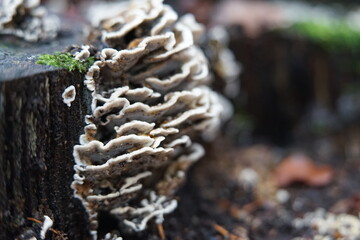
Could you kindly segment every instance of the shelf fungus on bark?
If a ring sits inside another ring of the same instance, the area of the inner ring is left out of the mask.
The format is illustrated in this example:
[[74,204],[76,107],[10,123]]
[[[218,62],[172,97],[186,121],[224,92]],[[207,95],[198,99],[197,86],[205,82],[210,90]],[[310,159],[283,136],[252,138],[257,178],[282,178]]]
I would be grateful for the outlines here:
[[[177,14],[160,0],[140,0],[123,4],[117,16],[102,21],[99,25],[103,48],[98,54],[98,59],[89,69],[86,75],[85,84],[92,93],[91,114],[86,117],[85,133],[80,138],[80,144],[74,147],[75,168],[76,172],[72,186],[75,196],[81,200],[89,215],[93,237],[97,238],[98,218],[99,211],[118,217],[120,226],[124,226],[133,231],[143,231],[148,221],[154,218],[158,224],[163,221],[163,215],[171,212],[177,207],[177,201],[173,198],[173,194],[184,180],[187,169],[196,161],[204,155],[203,147],[194,141],[209,140],[215,137],[222,122],[231,116],[231,108],[225,99],[206,86],[210,81],[209,72],[206,58],[200,48],[194,44],[194,36],[200,28],[195,26],[190,26],[188,17],[178,19]],[[82,47],[82,55],[87,56],[87,47]]]
[[40,6],[40,0],[3,0],[0,4],[0,34],[7,34],[16,36],[32,42],[41,40],[52,39],[56,37],[59,29],[60,23],[59,19],[54,15],[48,14],[47,10],[42,6]]

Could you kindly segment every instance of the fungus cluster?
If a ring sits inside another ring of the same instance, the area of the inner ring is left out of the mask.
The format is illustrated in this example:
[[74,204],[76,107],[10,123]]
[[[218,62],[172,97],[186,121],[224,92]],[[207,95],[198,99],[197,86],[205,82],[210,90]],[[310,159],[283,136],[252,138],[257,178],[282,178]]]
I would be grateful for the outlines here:
[[204,41],[202,41],[201,45],[208,59],[214,76],[216,80],[213,84],[214,88],[218,90],[225,95],[230,98],[235,98],[238,94],[240,88],[238,80],[241,68],[239,63],[237,62],[233,53],[228,47],[229,43],[229,38],[228,33],[224,27],[220,26],[215,26],[208,30],[205,36]]
[[56,38],[59,27],[59,20],[56,16],[48,14],[47,10],[44,7],[40,6],[40,0],[4,0],[0,2],[0,34],[7,34],[14,35],[21,38],[25,39],[27,41],[35,41],[47,39],[51,39]]
[[[231,108],[225,99],[206,86],[210,81],[208,63],[202,51],[196,44],[203,28],[189,15],[179,18],[175,12],[160,0],[138,0],[121,5],[118,15],[100,22],[99,38],[103,49],[97,53],[98,59],[89,69],[86,75],[85,84],[92,94],[91,114],[86,117],[85,133],[80,136],[80,144],[74,147],[75,169],[76,173],[72,185],[75,196],[81,200],[89,215],[92,233],[95,239],[97,234],[99,212],[105,212],[118,218],[121,225],[134,231],[143,231],[148,221],[154,218],[158,224],[163,221],[163,215],[171,212],[177,207],[177,201],[173,197],[174,192],[184,180],[186,172],[190,165],[203,156],[204,152],[203,147],[195,141],[209,140],[215,137],[221,122],[230,116]],[[88,47],[82,47],[77,56],[87,57],[91,55]]]

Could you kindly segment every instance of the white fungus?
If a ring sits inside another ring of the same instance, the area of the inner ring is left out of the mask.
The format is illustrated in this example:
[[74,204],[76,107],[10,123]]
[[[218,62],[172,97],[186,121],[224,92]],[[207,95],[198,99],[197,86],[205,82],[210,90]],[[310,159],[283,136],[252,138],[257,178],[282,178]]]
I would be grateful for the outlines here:
[[40,232],[40,236],[42,240],[46,239],[45,238],[46,232],[52,227],[53,223],[53,222],[49,217],[45,215],[44,218],[43,226],[42,227]]
[[[152,218],[158,223],[162,222],[165,214],[172,212],[177,206],[177,202],[174,198],[174,193],[185,179],[185,173],[190,166],[204,155],[203,146],[193,141],[202,137],[206,142],[216,137],[222,122],[231,116],[231,106],[224,98],[209,88],[210,78],[207,59],[199,47],[194,44],[199,38],[201,28],[199,24],[190,24],[189,16],[180,19],[171,7],[163,4],[161,0],[138,0],[121,4],[115,17],[100,20],[99,38],[107,46],[96,54],[97,58],[86,74],[85,84],[92,93],[91,113],[86,117],[85,133],[80,136],[80,145],[74,145],[75,173],[72,185],[75,197],[80,199],[88,213],[92,237],[97,239],[98,212],[104,211],[113,215],[127,227],[136,231],[143,231]],[[76,55],[81,59],[89,57],[88,47],[82,47]]]
[[170,213],[176,209],[177,205],[177,200],[169,200],[164,196],[157,196],[154,192],[150,192],[150,199],[145,199],[141,201],[141,207],[137,208],[129,207],[122,207],[113,209],[110,213],[125,215],[129,213],[133,219],[129,220],[125,218],[124,223],[136,231],[141,231],[145,229],[147,223],[150,219],[155,218],[157,224],[161,224],[164,220],[164,214]]
[[103,240],[123,240],[123,238],[119,237],[115,234],[107,233],[104,238]]
[[4,0],[0,2],[0,34],[8,34],[17,36],[31,42],[48,39],[52,39],[56,37],[60,26],[60,21],[56,16],[48,14],[47,10],[42,6],[40,6],[40,0]]
[[[295,228],[300,229],[308,227],[312,229],[314,239],[318,239],[320,240],[324,239],[355,240],[360,239],[360,216],[356,216],[347,214],[335,214],[328,212],[320,208],[313,212],[306,213],[303,218],[298,218],[293,220],[293,224]],[[301,239],[300,237],[296,239]]]
[[75,100],[76,95],[76,91],[74,86],[72,85],[68,87],[67,87],[62,94],[63,102],[69,107],[71,107],[71,103]]
[[244,168],[240,173],[238,177],[238,179],[240,183],[244,188],[245,190],[249,190],[255,187],[259,180],[259,176],[257,172],[254,169],[250,168]]
[[290,194],[287,190],[283,189],[279,189],[278,191],[277,189],[276,196],[277,201],[283,204],[287,202],[290,198]]

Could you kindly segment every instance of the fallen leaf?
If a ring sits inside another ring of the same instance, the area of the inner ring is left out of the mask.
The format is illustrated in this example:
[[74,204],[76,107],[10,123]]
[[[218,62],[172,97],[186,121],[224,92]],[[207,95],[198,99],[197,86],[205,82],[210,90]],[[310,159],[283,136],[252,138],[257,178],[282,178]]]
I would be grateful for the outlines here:
[[334,171],[330,166],[322,165],[318,165],[314,163],[312,159],[304,154],[298,153],[289,156],[284,159],[275,169],[274,173],[275,181],[278,187],[283,187],[288,186],[296,182],[301,182],[309,186],[314,187],[319,187],[324,186],[330,183],[333,179],[334,175]]

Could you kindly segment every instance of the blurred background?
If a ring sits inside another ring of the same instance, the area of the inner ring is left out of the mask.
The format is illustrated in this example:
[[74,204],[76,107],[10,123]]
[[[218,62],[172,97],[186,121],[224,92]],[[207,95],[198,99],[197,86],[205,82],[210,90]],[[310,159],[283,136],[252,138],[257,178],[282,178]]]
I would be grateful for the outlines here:
[[[322,139],[326,136],[344,134],[349,138],[343,143],[344,151],[350,153],[352,144],[359,146],[359,137],[346,135],[359,135],[360,111],[359,77],[360,71],[360,13],[359,2],[354,1],[226,1],[184,0],[173,3],[183,12],[192,12],[198,20],[210,27],[214,25],[226,26],[230,37],[230,47],[242,67],[240,78],[240,94],[233,100],[237,110],[233,124],[240,130],[236,138],[238,142],[247,143],[249,135],[251,141],[272,143],[282,146],[288,146],[294,142],[305,143],[316,138]],[[359,157],[359,152],[352,152]]]

